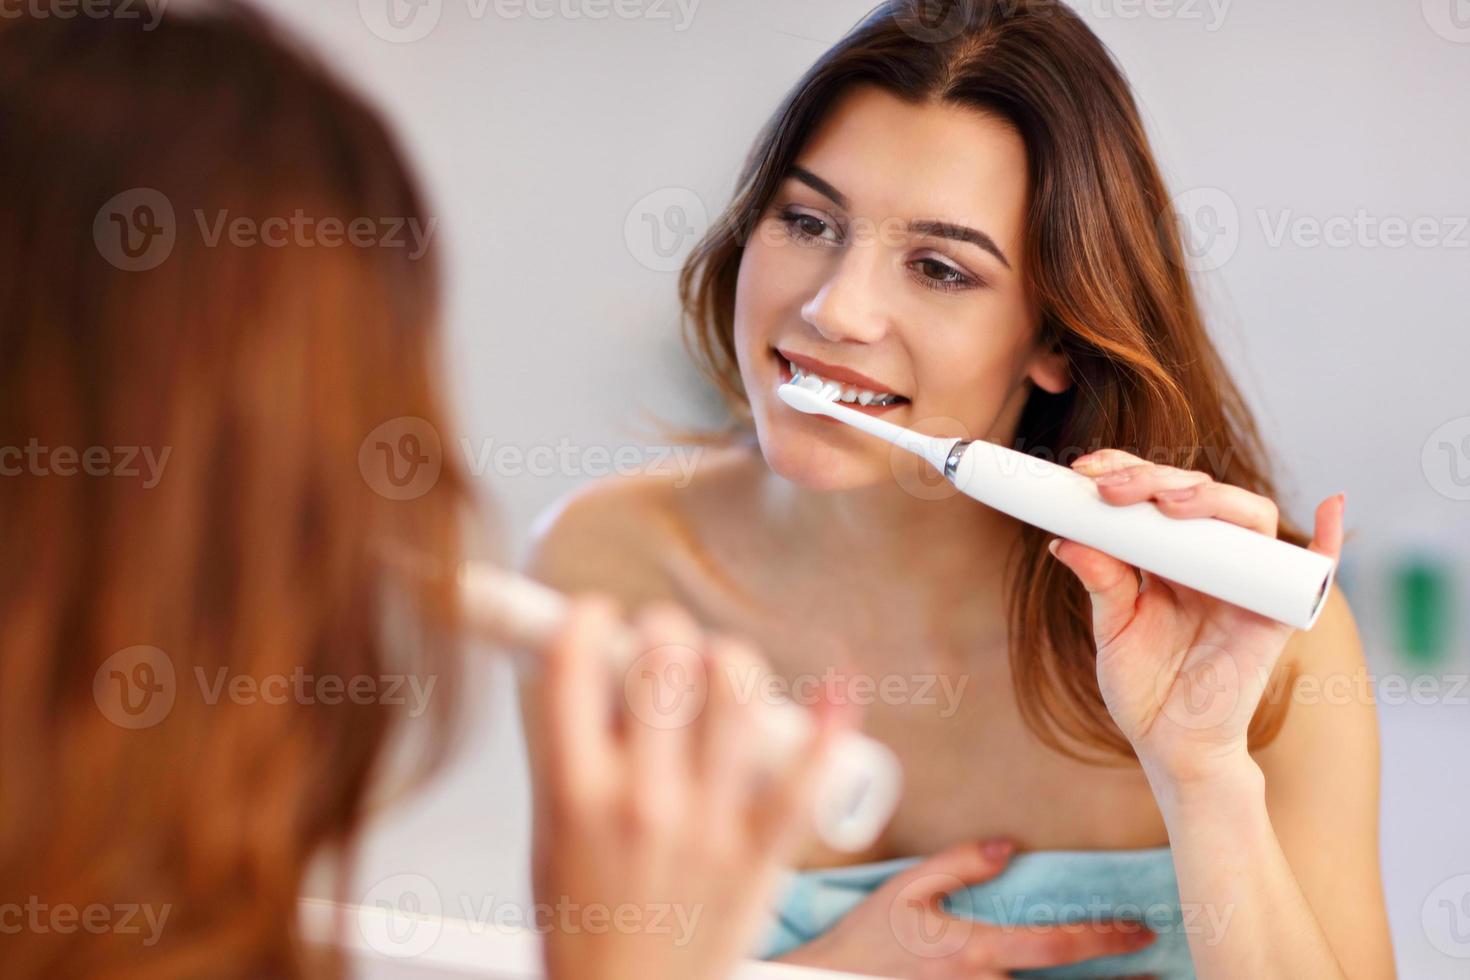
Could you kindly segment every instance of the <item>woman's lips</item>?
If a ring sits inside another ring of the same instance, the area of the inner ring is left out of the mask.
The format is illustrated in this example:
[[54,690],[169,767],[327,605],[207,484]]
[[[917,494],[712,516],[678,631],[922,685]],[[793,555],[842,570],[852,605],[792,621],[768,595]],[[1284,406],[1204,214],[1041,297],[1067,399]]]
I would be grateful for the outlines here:
[[900,398],[905,398],[902,394],[884,383],[853,369],[828,363],[806,355],[774,347],[773,352],[785,363],[794,363],[797,368],[842,386],[868,390],[877,393],[890,393]]
[[[782,383],[791,383],[794,377],[792,369],[793,363],[801,374],[813,376],[841,388],[846,392],[861,392],[858,398],[851,401],[839,399],[844,406],[866,414],[882,414],[910,404],[908,397],[891,393],[865,376],[850,370],[828,365],[800,355],[793,356],[773,347],[772,352],[778,363],[779,376]],[[875,393],[881,393],[894,400],[886,402],[862,404],[860,398]],[[817,421],[837,421],[826,416],[810,416]],[[821,367],[827,368],[831,373],[824,373]]]

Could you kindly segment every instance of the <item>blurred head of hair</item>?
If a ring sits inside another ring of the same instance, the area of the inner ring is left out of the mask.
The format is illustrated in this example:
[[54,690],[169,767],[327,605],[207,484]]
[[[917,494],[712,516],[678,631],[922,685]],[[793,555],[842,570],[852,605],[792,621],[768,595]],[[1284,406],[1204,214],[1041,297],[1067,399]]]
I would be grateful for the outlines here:
[[[91,2],[73,18],[15,15],[0,22],[0,311],[0,623],[0,802],[0,895],[49,908],[114,909],[106,927],[56,930],[45,914],[4,939],[7,976],[316,976],[336,968],[298,938],[295,902],[314,859],[348,854],[391,740],[402,732],[430,764],[443,753],[458,635],[451,582],[467,512],[464,476],[444,452],[452,436],[438,386],[436,251],[410,235],[433,225],[399,147],[377,114],[256,14],[232,2],[172,6],[156,24],[121,15],[131,3]],[[117,908],[149,907],[162,930],[119,928]]]

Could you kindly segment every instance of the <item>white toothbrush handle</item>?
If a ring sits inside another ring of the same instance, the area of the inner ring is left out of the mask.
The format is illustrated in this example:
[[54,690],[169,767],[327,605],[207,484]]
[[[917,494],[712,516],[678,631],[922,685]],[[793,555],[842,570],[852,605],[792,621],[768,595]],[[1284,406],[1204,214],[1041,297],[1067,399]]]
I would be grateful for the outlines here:
[[[830,848],[850,852],[871,846],[891,818],[901,796],[902,768],[896,756],[884,745],[858,733],[847,733],[833,746],[815,795],[814,827]],[[567,603],[561,593],[523,577],[481,562],[463,564],[459,576],[462,601],[469,627],[483,637],[533,650],[547,644],[565,618]],[[762,761],[774,770],[782,767],[806,744],[814,726],[809,711],[783,700],[755,713]],[[607,654],[620,673],[632,665],[639,651],[630,630],[615,637]],[[523,669],[535,663],[522,658],[516,662]]]
[[1216,518],[1175,518],[1164,515],[1152,501],[1119,506],[1104,501],[1092,479],[1063,466],[979,439],[967,445],[947,474],[960,491],[994,508],[1064,538],[1080,542],[1147,571],[1298,629],[1310,629],[1323,607],[1335,570],[1335,562],[1329,557]]

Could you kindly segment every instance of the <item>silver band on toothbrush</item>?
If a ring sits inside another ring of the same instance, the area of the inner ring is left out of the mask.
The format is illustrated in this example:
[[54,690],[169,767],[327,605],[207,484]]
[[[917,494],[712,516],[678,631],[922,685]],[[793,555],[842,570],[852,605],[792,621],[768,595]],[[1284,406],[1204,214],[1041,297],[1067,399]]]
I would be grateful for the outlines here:
[[971,440],[961,440],[956,443],[947,456],[943,469],[943,476],[948,480],[952,481],[961,458],[966,450],[971,444]]

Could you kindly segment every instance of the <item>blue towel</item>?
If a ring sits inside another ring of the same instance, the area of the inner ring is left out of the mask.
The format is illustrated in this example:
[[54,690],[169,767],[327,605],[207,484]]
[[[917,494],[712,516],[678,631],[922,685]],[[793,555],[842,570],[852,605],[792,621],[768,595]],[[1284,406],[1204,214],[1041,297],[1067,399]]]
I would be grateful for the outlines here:
[[[1165,848],[1112,851],[1046,851],[1017,853],[999,876],[946,897],[945,908],[949,913],[1000,925],[1040,925],[1097,921],[1112,918],[1140,921],[1159,935],[1155,943],[1140,951],[1042,970],[1018,971],[1015,976],[1065,980],[1150,975],[1162,980],[1193,980],[1195,974],[1190,957],[1171,852]],[[821,935],[893,875],[919,862],[917,857],[791,874],[775,912],[775,924],[758,954],[763,958],[774,958]],[[1190,929],[1214,929],[1220,926],[1201,917]]]

